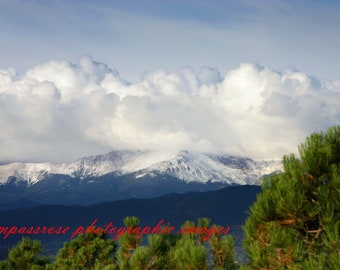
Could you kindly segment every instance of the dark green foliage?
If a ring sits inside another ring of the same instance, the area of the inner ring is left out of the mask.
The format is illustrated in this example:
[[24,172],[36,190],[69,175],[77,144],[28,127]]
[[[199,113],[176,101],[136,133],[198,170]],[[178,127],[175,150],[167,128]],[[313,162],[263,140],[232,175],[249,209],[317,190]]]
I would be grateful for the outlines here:
[[3,260],[1,261],[0,262],[0,270],[11,270],[11,266],[9,261],[7,260]]
[[[148,247],[137,247],[136,251],[132,257],[132,269],[139,269],[133,261],[134,261],[137,256],[137,252],[139,248],[143,248],[147,258],[148,258],[148,263],[144,269],[162,270],[166,269],[170,269],[170,262],[171,258],[169,256],[169,252],[170,248],[175,246],[180,237],[179,235],[173,234],[164,233],[162,234],[147,235]],[[141,254],[141,251],[138,252]]]
[[205,228],[209,228],[211,223],[211,219],[207,218],[199,218],[198,221],[198,226],[199,230],[198,237],[199,242],[202,243],[205,241],[206,241],[206,235],[204,234],[202,229]]
[[[122,234],[118,240],[119,248],[117,252],[117,254],[118,264],[121,270],[127,270],[131,269],[130,264],[130,259],[133,253],[133,252],[139,245],[142,240],[143,239],[136,234],[135,234],[127,231]],[[124,224],[127,229],[131,228],[132,230],[138,227],[140,222],[140,220],[136,217],[126,217],[124,220]]]
[[45,267],[51,260],[45,256],[40,255],[43,249],[40,241],[36,240],[32,240],[24,237],[20,242],[9,251],[8,255],[8,259],[0,262],[0,270],[13,270],[11,269],[19,270],[30,270],[30,269],[34,270],[45,269]]
[[[210,241],[201,239],[205,234],[201,235],[199,230],[210,225],[210,220],[206,218],[199,219],[197,227],[193,221],[186,221],[182,227],[185,231],[181,232],[170,232],[169,226],[161,226],[159,233],[147,235],[147,246],[140,246],[142,238],[135,234],[133,229],[138,228],[140,222],[137,217],[125,217],[124,223],[127,230],[122,234],[118,240],[118,249],[116,253],[116,242],[108,238],[102,232],[94,233],[95,228],[90,232],[86,234],[81,234],[75,239],[69,242],[65,242],[63,248],[60,249],[53,264],[50,264],[46,257],[39,255],[42,250],[40,242],[25,238],[14,247],[9,253],[8,260],[0,261],[0,270],[66,270],[70,269],[75,270],[142,270],[194,270],[198,269],[203,270],[212,269],[212,267],[217,270],[235,269],[234,256],[233,250],[234,244],[232,237],[219,235],[215,232],[211,237]],[[215,266],[208,267],[207,255],[210,248],[213,255],[214,265]],[[214,229],[220,226],[214,225]]]
[[182,237],[176,244],[176,246],[171,249],[169,253],[170,261],[169,269],[199,269],[204,270],[208,269],[207,260],[207,256],[205,248],[201,245],[197,244],[193,238],[188,236],[186,237]]
[[130,264],[131,265],[130,268],[133,269],[137,269],[135,270],[142,269],[148,270],[152,269],[151,266],[151,259],[150,250],[148,247],[140,246],[134,252],[133,256],[131,257]]
[[113,241],[107,238],[105,234],[101,233],[98,234],[91,233],[83,235],[80,235],[75,239],[70,242],[66,242],[63,248],[60,249],[55,262],[56,269],[71,269],[75,270],[90,269],[100,269],[104,266],[111,264],[115,262],[114,256],[116,245]]
[[226,269],[230,270],[235,269],[235,256],[234,251],[235,241],[233,237],[228,235],[223,235],[223,236],[215,234],[210,238],[209,242],[212,254],[213,254],[213,259],[215,268],[213,269]]
[[263,192],[257,196],[257,200],[251,208],[250,215],[244,227],[246,237],[243,245],[252,262],[247,266],[243,266],[242,269],[339,269],[340,245],[339,233],[340,217],[340,127],[332,127],[325,133],[315,133],[306,139],[306,143],[299,145],[300,160],[293,155],[285,156],[283,161],[284,167],[284,173],[269,178],[262,184]]

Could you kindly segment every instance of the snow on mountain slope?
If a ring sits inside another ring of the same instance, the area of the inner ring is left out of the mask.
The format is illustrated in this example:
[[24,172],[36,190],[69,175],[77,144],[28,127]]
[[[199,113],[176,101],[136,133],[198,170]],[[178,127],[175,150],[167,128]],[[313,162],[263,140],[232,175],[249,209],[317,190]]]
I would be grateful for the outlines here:
[[33,184],[38,181],[41,180],[50,174],[56,174],[60,171],[62,171],[66,174],[68,174],[67,168],[67,164],[45,163],[11,163],[11,164],[0,166],[0,183],[2,184],[6,183],[9,177],[14,177],[18,180],[28,181],[28,184]]
[[155,172],[163,174],[167,174],[186,181],[195,181],[205,183],[209,181],[214,182],[220,182],[232,184],[238,184],[242,185],[247,184],[259,184],[258,179],[265,175],[282,170],[281,161],[255,161],[251,159],[231,156],[223,156],[204,154],[196,154],[186,151],[182,151],[171,159],[153,165],[141,171],[138,177]]
[[158,174],[166,174],[188,182],[194,181],[205,183],[209,181],[216,182],[242,184],[258,184],[259,177],[278,171],[282,170],[282,164],[280,160],[262,161],[256,161],[246,158],[224,155],[201,154],[186,151],[182,151],[176,154],[171,154],[147,151],[113,151],[103,155],[92,156],[83,158],[69,164],[47,163],[16,163],[0,166],[0,183],[5,184],[9,177],[13,176],[20,180],[26,181],[31,185],[43,179],[50,174],[62,174],[85,179],[88,177],[96,177],[111,173],[122,175],[134,173],[136,178],[139,178],[147,175],[152,176]]

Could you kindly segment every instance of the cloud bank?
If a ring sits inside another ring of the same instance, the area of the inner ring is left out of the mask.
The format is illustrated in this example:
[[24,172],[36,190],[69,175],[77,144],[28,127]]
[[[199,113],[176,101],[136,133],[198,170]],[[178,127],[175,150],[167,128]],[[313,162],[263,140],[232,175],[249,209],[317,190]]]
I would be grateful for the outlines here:
[[340,124],[340,85],[338,81],[322,82],[315,78],[296,70],[274,70],[249,63],[245,63],[225,74],[214,68],[204,67],[197,71],[189,67],[170,72],[160,69],[145,74],[139,83],[130,83],[121,78],[118,72],[105,64],[96,62],[90,57],[84,57],[76,64],[65,61],[51,61],[28,70],[24,75],[18,76],[14,69],[0,69],[0,162],[19,161],[70,161],[88,154],[96,154],[114,149],[129,149],[169,151],[190,150],[202,152],[227,153],[258,158],[280,158],[284,154],[296,152],[298,144],[304,140],[311,132],[324,130],[330,126]]

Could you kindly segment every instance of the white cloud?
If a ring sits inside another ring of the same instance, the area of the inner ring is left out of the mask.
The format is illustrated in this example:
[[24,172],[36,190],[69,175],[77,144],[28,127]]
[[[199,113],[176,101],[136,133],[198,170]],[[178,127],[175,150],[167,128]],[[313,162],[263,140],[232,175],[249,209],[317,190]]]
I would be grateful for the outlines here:
[[0,162],[23,160],[42,160],[68,161],[86,155],[109,151],[109,149],[154,149],[168,151],[175,151],[184,149],[207,152],[222,152],[248,156],[256,158],[275,158],[297,150],[297,146],[310,132],[323,130],[330,126],[340,124],[340,91],[339,82],[322,82],[301,72],[294,70],[275,71],[268,68],[245,63],[225,74],[221,74],[217,69],[205,67],[198,71],[189,67],[173,72],[160,69],[145,74],[141,82],[132,84],[122,79],[117,71],[110,69],[107,65],[93,61],[90,57],[85,57],[75,64],[64,61],[53,61],[34,67],[22,76],[17,76],[13,69],[0,70]]

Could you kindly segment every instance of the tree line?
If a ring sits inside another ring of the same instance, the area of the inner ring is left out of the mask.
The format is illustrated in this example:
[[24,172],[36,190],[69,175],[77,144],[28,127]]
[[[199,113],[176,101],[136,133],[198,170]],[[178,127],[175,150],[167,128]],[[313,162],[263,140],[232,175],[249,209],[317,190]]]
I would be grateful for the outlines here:
[[[0,262],[0,269],[7,270],[14,269],[23,270],[58,269],[62,270],[66,269],[81,270],[85,269],[92,270],[137,270],[196,269],[208,269],[212,267],[216,269],[235,269],[234,238],[230,235],[220,234],[222,226],[214,225],[214,233],[207,238],[207,229],[212,221],[207,218],[199,218],[197,224],[191,221],[185,222],[181,228],[182,233],[171,233],[165,226],[162,234],[150,234],[146,236],[147,244],[142,244],[143,237],[132,231],[139,226],[140,220],[134,216],[124,218],[124,225],[132,230],[124,232],[116,241],[109,238],[104,232],[80,234],[77,238],[65,243],[54,259],[41,255],[43,250],[41,242],[25,237],[13,248],[9,251],[7,259]],[[211,258],[210,266],[208,262],[208,254]]]

